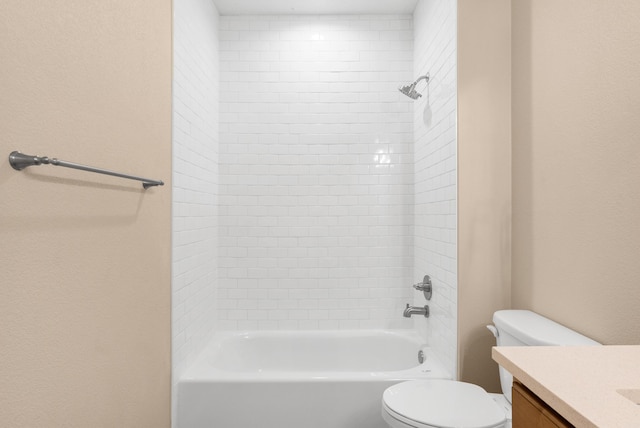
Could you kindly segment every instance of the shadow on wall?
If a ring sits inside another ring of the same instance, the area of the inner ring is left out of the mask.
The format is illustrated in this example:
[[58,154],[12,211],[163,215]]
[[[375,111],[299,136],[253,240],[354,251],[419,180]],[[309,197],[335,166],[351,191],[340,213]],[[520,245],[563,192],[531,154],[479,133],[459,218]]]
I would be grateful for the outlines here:
[[[483,327],[479,327],[473,331],[472,334],[473,339],[467,342],[463,360],[461,366],[461,370],[460,377],[463,381],[483,386],[488,392],[497,393],[501,392],[499,381],[499,374],[497,362],[495,363],[487,370],[486,358],[475,358],[473,357],[487,352],[491,353],[491,348],[496,345],[495,338],[487,328]],[[487,358],[491,359],[489,354]]]
[[[532,8],[530,2],[524,2],[520,4],[521,13],[512,13],[512,26],[518,26],[519,30],[516,34],[524,36],[520,39],[513,39],[513,43],[518,45],[519,57],[526,60],[512,61],[513,82],[512,87],[512,109],[521,113],[512,117],[512,153],[514,165],[518,164],[518,174],[513,174],[513,188],[519,191],[512,191],[512,215],[519,223],[519,227],[512,227],[512,243],[521,247],[520,253],[526,257],[512,257],[512,272],[521,272],[524,278],[532,278],[533,272],[530,264],[519,262],[523,259],[531,259],[533,251],[533,218],[531,213],[533,206],[533,109],[532,105],[533,65],[532,41],[533,37],[532,20]],[[515,290],[516,293],[528,293],[521,297],[522,301],[532,301],[533,288],[520,287]],[[514,248],[514,256],[518,250]]]
[[[12,169],[8,161],[1,168],[0,185],[6,184],[17,189],[25,182],[36,182],[44,188],[38,200],[38,204],[47,209],[34,212],[29,205],[20,204],[17,200],[13,204],[12,199],[22,197],[18,194],[9,192],[4,198],[7,202],[17,207],[23,206],[23,212],[15,216],[4,215],[0,217],[16,230],[37,231],[59,229],[93,229],[98,222],[102,227],[119,227],[136,224],[146,194],[155,192],[151,189],[144,190],[141,185],[135,183],[127,184],[113,184],[104,181],[113,179],[100,177],[95,178],[90,175],[86,177],[72,178],[61,176],[59,171],[54,170],[38,172],[26,170],[18,171]],[[67,195],[59,190],[72,187],[81,195],[85,202],[73,215],[69,215],[67,209]],[[105,192],[117,192],[120,204],[113,204],[107,207],[99,204],[100,199],[104,198]],[[61,174],[76,174],[73,172],[63,172]]]

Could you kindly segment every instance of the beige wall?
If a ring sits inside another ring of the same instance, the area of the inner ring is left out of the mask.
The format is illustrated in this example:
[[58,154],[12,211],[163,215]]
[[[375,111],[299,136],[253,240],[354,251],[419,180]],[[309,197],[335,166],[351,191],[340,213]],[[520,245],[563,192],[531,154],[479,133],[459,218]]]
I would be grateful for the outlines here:
[[[636,286],[640,277],[640,198],[637,191],[640,187],[640,61],[638,56],[640,3],[628,0],[615,3],[543,0],[513,1],[511,17],[503,15],[509,4],[500,0],[459,0],[459,124],[459,377],[496,391],[497,367],[486,354],[494,339],[483,329],[495,308],[508,307],[532,309],[606,344],[640,344],[640,287]],[[511,77],[504,72],[504,49],[508,49],[507,41],[511,41],[512,66],[511,111],[505,111],[505,83]],[[512,249],[509,253],[509,213],[507,193],[512,183]],[[512,161],[512,180],[504,169]],[[503,132],[509,132],[513,128],[511,145]],[[508,36],[508,19],[511,18],[512,36]]]
[[513,307],[534,310],[606,344],[640,344],[640,164],[640,4],[637,0],[597,1],[518,0],[513,2]]
[[497,366],[491,359],[491,346],[495,345],[495,339],[485,326],[491,322],[493,311],[508,308],[510,304],[511,180],[510,72],[510,0],[458,0],[458,275],[458,376],[461,380],[479,384],[491,391],[499,391]]
[[[0,259],[3,263],[0,290],[0,425],[15,427],[163,427],[170,423],[170,310],[171,2],[152,0],[3,0],[0,4],[0,130]],[[6,158],[13,149],[165,180],[166,186],[143,191],[137,182],[51,166],[39,166],[20,172],[12,170]]]

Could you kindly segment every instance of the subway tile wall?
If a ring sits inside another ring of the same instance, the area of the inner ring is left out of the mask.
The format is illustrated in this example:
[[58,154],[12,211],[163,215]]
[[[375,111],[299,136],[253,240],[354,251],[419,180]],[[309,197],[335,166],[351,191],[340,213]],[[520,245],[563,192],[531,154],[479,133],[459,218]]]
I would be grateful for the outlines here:
[[[419,280],[425,273],[433,276],[434,294],[430,302],[431,316],[427,324],[415,319],[415,327],[425,336],[452,374],[456,374],[457,348],[457,175],[456,105],[457,101],[456,36],[456,19],[457,13],[455,0],[421,0],[414,13],[415,42],[414,57],[414,75],[418,76],[430,72],[429,103],[427,103],[426,85],[418,84],[424,95],[414,104],[415,172],[415,214],[414,279]],[[415,292],[414,299],[415,304],[424,304],[425,300],[421,293]],[[431,113],[424,112],[429,104]]]
[[322,329],[411,328],[412,322],[402,317],[403,305],[411,299],[414,199],[413,102],[396,91],[399,84],[413,80],[413,33],[411,16],[224,16],[220,18],[220,147],[219,264],[218,314],[221,329]]
[[218,14],[211,0],[183,0],[174,2],[173,143],[172,308],[172,359],[173,393],[177,380],[212,336],[217,318],[216,308],[217,274],[218,199],[219,91]]

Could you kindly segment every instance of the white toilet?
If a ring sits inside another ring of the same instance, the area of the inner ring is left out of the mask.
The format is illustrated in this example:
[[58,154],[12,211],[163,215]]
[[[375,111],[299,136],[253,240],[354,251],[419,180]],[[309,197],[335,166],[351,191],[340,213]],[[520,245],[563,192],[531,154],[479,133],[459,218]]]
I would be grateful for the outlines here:
[[[391,428],[488,428],[511,427],[511,396],[512,376],[500,366],[500,380],[504,396],[497,394],[490,394],[480,387],[472,384],[450,380],[416,380],[399,383],[384,391],[382,403],[382,417]],[[498,346],[593,346],[601,344],[533,312],[524,310],[504,310],[495,312],[493,319],[495,326],[487,326],[496,337]]]

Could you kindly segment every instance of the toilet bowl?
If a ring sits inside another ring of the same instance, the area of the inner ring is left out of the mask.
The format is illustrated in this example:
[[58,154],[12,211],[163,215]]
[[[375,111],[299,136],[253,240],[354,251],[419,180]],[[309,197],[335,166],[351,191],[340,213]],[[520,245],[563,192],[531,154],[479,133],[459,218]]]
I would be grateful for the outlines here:
[[382,417],[391,428],[496,428],[505,427],[510,417],[510,405],[508,410],[498,405],[491,396],[479,386],[467,383],[448,380],[429,379],[431,380],[410,381],[397,384],[389,388],[383,393],[382,408]]
[[[450,380],[439,379],[407,381],[392,386],[383,392],[382,405],[382,417],[391,428],[511,428],[511,396],[512,376],[500,366],[500,380],[503,394],[490,394],[477,385]],[[498,346],[596,346],[601,344],[533,312],[524,310],[504,310],[495,312],[493,319],[495,326],[487,326],[496,338]]]

